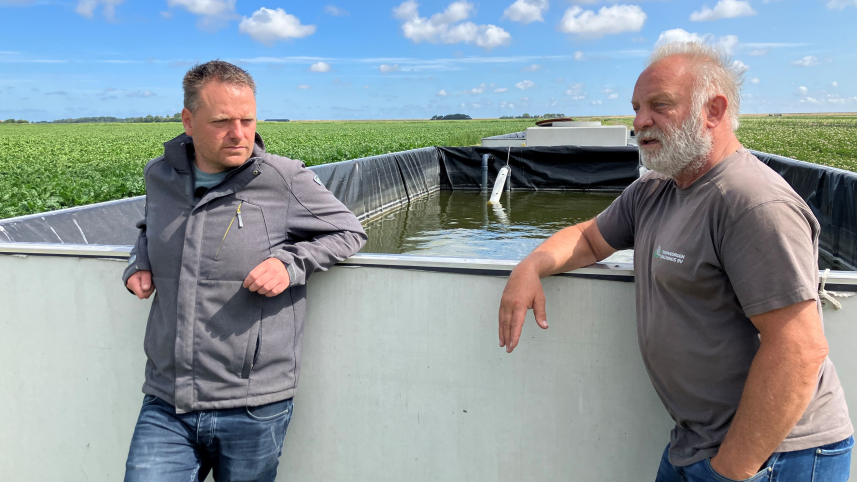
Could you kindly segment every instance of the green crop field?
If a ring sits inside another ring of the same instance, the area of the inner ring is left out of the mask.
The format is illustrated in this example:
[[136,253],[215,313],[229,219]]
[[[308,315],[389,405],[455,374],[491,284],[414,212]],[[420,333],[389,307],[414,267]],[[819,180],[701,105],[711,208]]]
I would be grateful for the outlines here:
[[[183,128],[177,123],[153,124],[0,124],[0,218],[22,215],[144,194],[142,170],[147,161],[162,154],[162,143],[181,133]],[[303,160],[308,166],[433,145],[458,146],[478,144],[482,137],[519,131],[533,125],[533,120],[471,120],[467,121],[389,121],[260,123],[258,128],[271,152]],[[742,142],[750,148],[857,172],[857,116],[836,115],[824,116],[795,115],[782,117],[744,116],[738,135]],[[631,117],[603,119],[607,123],[631,124]]]

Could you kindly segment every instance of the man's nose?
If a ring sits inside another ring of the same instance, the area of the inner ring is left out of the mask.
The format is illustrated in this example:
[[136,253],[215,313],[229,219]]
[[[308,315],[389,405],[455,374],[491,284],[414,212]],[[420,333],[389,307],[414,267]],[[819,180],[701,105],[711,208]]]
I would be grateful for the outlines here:
[[644,108],[639,108],[635,116],[633,124],[636,132],[639,132],[645,128],[653,126],[653,122],[648,110]]
[[230,122],[229,129],[228,133],[231,138],[243,138],[242,131],[242,125],[240,119],[236,119]]

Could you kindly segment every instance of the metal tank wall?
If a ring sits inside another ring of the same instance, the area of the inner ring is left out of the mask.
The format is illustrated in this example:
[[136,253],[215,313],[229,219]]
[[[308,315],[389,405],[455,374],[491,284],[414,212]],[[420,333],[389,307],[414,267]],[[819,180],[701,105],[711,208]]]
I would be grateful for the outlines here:
[[[310,279],[303,371],[278,481],[559,481],[652,480],[671,425],[644,371],[636,341],[631,265],[600,265],[544,280],[550,328],[543,332],[529,319],[519,348],[509,356],[497,343],[497,305],[512,262],[360,254],[327,272]],[[0,352],[0,461],[4,479],[26,481],[56,480],[89,482],[119,480],[140,405],[144,363],[142,341],[150,302],[137,300],[120,285],[128,247],[5,245],[0,248],[0,290],[2,294]],[[857,337],[857,298],[848,298],[841,311],[824,311],[832,355],[852,408],[857,406],[857,358],[851,346]],[[843,290],[857,290],[857,274],[839,273],[828,282]]]

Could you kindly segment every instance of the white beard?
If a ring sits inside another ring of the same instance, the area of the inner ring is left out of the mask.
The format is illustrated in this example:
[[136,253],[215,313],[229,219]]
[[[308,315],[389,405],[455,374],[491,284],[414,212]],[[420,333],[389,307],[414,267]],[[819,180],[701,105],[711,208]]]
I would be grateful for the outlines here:
[[691,115],[680,127],[664,131],[654,126],[640,131],[637,135],[639,145],[646,139],[655,139],[659,141],[660,149],[654,152],[643,148],[639,149],[640,157],[646,168],[656,171],[669,177],[675,178],[680,175],[695,175],[706,162],[712,148],[713,140],[711,134],[705,130],[702,117]]

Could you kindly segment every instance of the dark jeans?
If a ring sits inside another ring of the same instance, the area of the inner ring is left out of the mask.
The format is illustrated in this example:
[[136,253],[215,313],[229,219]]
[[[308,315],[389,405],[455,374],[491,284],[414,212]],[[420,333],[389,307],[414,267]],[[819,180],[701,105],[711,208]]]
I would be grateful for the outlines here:
[[124,481],[129,482],[195,482],[204,480],[211,470],[217,482],[258,481],[274,481],[286,431],[292,417],[293,404],[291,399],[256,407],[246,407],[234,409],[199,411],[176,415],[174,407],[161,399],[146,395],[131,442]]
[[737,481],[722,476],[713,470],[709,458],[685,467],[672,466],[667,458],[669,446],[665,449],[655,482],[737,482],[754,481],[813,482],[846,482],[850,476],[851,453],[854,443],[853,436],[842,441],[814,448],[791,452],[775,452],[766,462],[759,473],[743,481]]

